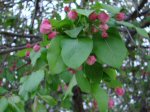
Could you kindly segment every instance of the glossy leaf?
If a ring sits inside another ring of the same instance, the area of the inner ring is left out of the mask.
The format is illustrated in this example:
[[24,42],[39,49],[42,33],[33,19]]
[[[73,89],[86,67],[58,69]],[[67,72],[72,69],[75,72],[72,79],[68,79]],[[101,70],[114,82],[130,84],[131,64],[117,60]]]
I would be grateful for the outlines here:
[[66,69],[66,68],[61,56],[61,49],[60,45],[62,38],[61,36],[58,36],[52,40],[50,44],[50,48],[48,50],[47,54],[47,58],[50,70],[50,71],[52,74],[56,74],[60,73]]
[[71,39],[67,38],[63,40],[62,45],[62,50],[61,55],[63,60],[66,65],[70,67],[75,69],[81,66],[81,64],[83,64],[86,59],[87,59],[91,52],[93,47],[93,43],[91,39],[87,38]]
[[123,41],[121,39],[120,35],[119,35],[117,30],[113,29],[110,29],[109,32],[109,37],[107,39],[103,39],[100,35],[101,34],[97,35],[96,36],[94,39],[94,51],[97,57],[97,59],[99,63],[103,63],[107,64],[116,68],[118,68],[122,65],[123,61],[127,55],[127,50],[125,46]]
[[86,64],[84,67],[84,70],[86,75],[89,79],[91,82],[95,82],[99,83],[102,78],[103,74],[103,70],[102,66],[98,63],[95,63],[95,64],[91,66]]
[[77,83],[79,87],[80,87],[83,92],[89,93],[90,91],[91,86],[90,83],[84,75],[84,73],[83,72],[79,72],[75,75],[76,77]]
[[79,26],[81,27],[77,27],[71,30],[68,30],[64,31],[66,34],[72,38],[77,38],[77,37],[82,30],[83,28],[83,26]]
[[98,103],[98,107],[100,111],[101,112],[107,112],[108,110],[108,96],[106,92],[100,87],[99,88],[99,84],[92,84],[92,88],[91,86],[92,91],[91,89],[92,94],[97,102]]

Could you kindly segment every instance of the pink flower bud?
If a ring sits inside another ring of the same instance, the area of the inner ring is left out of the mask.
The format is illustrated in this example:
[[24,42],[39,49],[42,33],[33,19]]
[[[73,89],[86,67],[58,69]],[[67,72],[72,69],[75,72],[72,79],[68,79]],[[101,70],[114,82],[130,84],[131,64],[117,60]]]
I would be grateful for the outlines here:
[[110,27],[106,24],[102,24],[98,27],[103,31],[107,31],[109,28]]
[[115,88],[115,91],[118,96],[123,96],[125,92],[126,91],[122,88],[120,87],[116,87],[118,88]]
[[91,57],[90,55],[86,61],[86,62],[88,65],[92,65],[96,62],[96,58],[93,54]]
[[65,12],[69,12],[70,10],[71,9],[67,6],[65,6],[64,9]]
[[52,27],[49,21],[47,20],[49,19],[44,19],[41,24],[40,27],[40,32],[43,34],[47,34],[51,32],[52,31]]
[[26,48],[31,48],[31,44],[29,43],[27,43],[26,46]]
[[97,33],[99,30],[93,26],[91,29],[92,33]]
[[93,102],[93,105],[96,110],[98,107],[98,105],[95,99]]
[[98,19],[104,24],[108,22],[110,18],[109,15],[104,12],[102,12],[98,15]]
[[30,55],[30,51],[26,51],[26,57],[29,57]]
[[104,38],[107,38],[108,37],[108,33],[105,31],[103,31],[101,35],[103,39]]
[[116,15],[116,20],[121,21],[123,21],[125,18],[125,13],[121,12]]
[[51,39],[55,38],[57,34],[57,33],[58,32],[55,31],[51,32],[49,35],[48,33],[48,38]]
[[111,110],[114,106],[114,100],[113,99],[109,99],[108,104],[108,106]]
[[66,69],[72,74],[76,74],[76,70],[75,70],[71,68]]
[[76,20],[78,17],[78,13],[76,11],[72,10],[68,12],[68,18],[72,20]]
[[37,44],[35,44],[33,48],[34,51],[37,52],[40,50],[40,46]]
[[89,20],[94,21],[97,19],[98,15],[94,12],[89,15]]

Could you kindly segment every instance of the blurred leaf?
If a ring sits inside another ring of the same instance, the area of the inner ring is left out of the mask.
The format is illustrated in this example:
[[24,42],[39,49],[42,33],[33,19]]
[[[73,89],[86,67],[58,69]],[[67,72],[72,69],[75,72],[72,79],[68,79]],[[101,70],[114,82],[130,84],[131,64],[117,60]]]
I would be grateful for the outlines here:
[[26,81],[25,79],[24,81],[20,87],[19,91],[19,95],[24,96],[26,96],[27,93],[30,92],[34,91],[39,85],[42,80],[43,80],[44,76],[44,71],[43,70],[39,70],[39,71],[34,72],[29,76],[26,78],[25,77]]
[[95,10],[82,9],[76,9],[77,13],[78,13],[87,17],[89,17],[89,15]]
[[5,89],[6,88],[0,87],[0,95],[3,94],[7,93],[9,91]]
[[117,24],[123,25],[129,27],[129,28],[133,28],[136,27],[132,24],[128,22],[122,21],[117,21]]
[[124,43],[121,38],[117,30],[112,28],[110,28],[110,30],[108,32],[109,37],[105,39],[104,39],[101,37],[98,36],[101,34],[96,35],[96,37],[94,39],[94,53],[95,53],[97,57],[97,61],[100,63],[102,62],[111,66],[118,68],[122,65],[123,61],[127,55],[127,50]]
[[75,75],[74,74],[69,84],[67,91],[65,93],[63,100],[69,95],[72,95],[72,89],[76,84],[77,86],[77,83]]
[[40,98],[50,105],[51,106],[53,106],[57,104],[57,101],[52,97],[48,95],[41,96],[40,94]]
[[61,54],[61,46],[60,48],[61,41],[63,37],[61,36],[57,36],[56,38],[52,39],[52,40],[50,44],[50,48],[48,49],[47,58],[50,70],[50,73],[55,74],[56,74],[60,73],[66,69],[66,67],[62,59]]
[[148,33],[145,31],[146,30],[141,28],[135,27],[137,32],[142,36],[145,37],[149,37]]
[[94,65],[86,65],[88,64],[84,65],[84,71],[86,75],[89,79],[90,80],[92,81],[90,82],[94,82],[97,83],[95,82],[99,83],[101,81],[103,74],[103,69],[101,64],[100,66],[100,64],[96,62]]
[[83,28],[83,26],[79,26],[81,27],[77,27],[71,30],[68,30],[64,31],[67,35],[73,38],[77,38],[77,37],[82,30]]
[[34,66],[35,65],[38,58],[40,58],[41,54],[41,48],[40,51],[36,52],[32,50],[30,53],[30,57],[32,66]]
[[1,97],[3,98],[0,98],[0,112],[5,112],[5,108],[6,109],[8,105],[8,101],[5,97]]
[[81,89],[83,92],[90,93],[91,86],[89,81],[88,81],[84,75],[84,73],[79,71],[80,72],[76,72],[78,73],[74,76],[76,76],[76,80],[78,85]]
[[75,69],[81,66],[81,64],[83,64],[86,59],[87,59],[91,52],[93,47],[93,43],[91,39],[87,38],[71,39],[67,38],[63,40],[62,43],[62,48],[61,55],[63,60],[66,65],[70,67]]
[[108,96],[106,92],[100,87],[99,88],[99,84],[92,84],[91,90],[92,88],[91,92],[98,104],[98,109],[99,107],[100,112],[107,112],[108,110]]

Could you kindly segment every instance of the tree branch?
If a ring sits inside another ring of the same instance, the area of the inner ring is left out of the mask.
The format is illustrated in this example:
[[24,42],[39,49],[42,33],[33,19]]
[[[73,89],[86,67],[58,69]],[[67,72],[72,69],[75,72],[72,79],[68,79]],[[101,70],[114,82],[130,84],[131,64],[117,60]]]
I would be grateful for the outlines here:
[[0,34],[4,35],[13,36],[14,38],[14,36],[22,38],[37,38],[41,39],[41,37],[36,35],[34,35],[28,34],[30,35],[24,34],[18,34],[9,32],[1,31],[0,30]]
[[126,18],[126,21],[132,20],[136,18],[137,17],[139,16],[137,15],[140,15],[139,11],[141,10],[148,1],[149,0],[142,0],[138,7],[137,7],[133,13]]

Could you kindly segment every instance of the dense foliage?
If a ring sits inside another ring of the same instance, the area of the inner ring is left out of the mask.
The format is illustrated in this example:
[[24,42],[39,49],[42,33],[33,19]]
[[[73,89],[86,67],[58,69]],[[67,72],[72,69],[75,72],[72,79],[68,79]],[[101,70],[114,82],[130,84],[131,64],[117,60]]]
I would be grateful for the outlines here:
[[132,9],[134,2],[125,0],[119,1],[114,1],[108,0],[104,1],[92,0],[60,0],[56,1],[38,0],[16,0],[14,1],[1,1],[0,30],[1,41],[0,48],[0,107],[0,112],[53,112],[57,111],[94,112],[98,111],[103,112],[111,111],[118,112],[126,111],[133,112],[148,112],[150,107],[150,80],[149,76],[150,72],[150,44],[149,33],[150,17],[148,16],[150,13],[148,0],[136,1],[137,5]]

